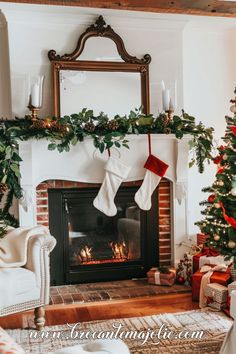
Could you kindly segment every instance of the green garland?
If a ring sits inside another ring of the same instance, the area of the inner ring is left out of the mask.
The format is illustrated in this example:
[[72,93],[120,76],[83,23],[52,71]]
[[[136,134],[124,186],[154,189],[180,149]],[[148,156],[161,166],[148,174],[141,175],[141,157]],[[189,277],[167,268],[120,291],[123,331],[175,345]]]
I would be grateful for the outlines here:
[[203,172],[205,159],[210,162],[213,136],[213,128],[205,128],[202,123],[196,124],[195,119],[183,111],[181,116],[176,115],[169,121],[164,113],[155,118],[151,115],[143,115],[139,109],[130,112],[128,116],[122,116],[116,115],[113,119],[109,120],[108,116],[102,112],[98,116],[94,116],[93,110],[83,109],[80,113],[58,118],[54,117],[50,118],[38,119],[33,123],[28,115],[22,119],[16,118],[13,120],[0,120],[0,201],[1,205],[0,210],[0,238],[4,235],[8,225],[17,226],[18,222],[9,210],[11,206],[14,197],[18,199],[22,198],[22,193],[19,181],[20,176],[19,165],[21,158],[18,153],[18,141],[28,140],[32,138],[37,139],[45,139],[49,140],[48,150],[53,150],[57,149],[60,152],[69,151],[71,146],[83,141],[86,136],[90,136],[93,140],[94,146],[99,149],[101,153],[114,146],[117,148],[124,147],[129,148],[126,136],[129,134],[167,134],[172,133],[180,140],[184,135],[189,134],[193,137],[190,143],[191,149],[195,153],[189,165],[197,164],[200,172]]

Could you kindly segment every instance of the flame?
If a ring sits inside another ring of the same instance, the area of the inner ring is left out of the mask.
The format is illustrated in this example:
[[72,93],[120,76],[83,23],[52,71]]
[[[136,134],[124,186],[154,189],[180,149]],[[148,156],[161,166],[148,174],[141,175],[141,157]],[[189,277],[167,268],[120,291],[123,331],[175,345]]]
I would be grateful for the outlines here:
[[118,259],[128,259],[128,248],[125,242],[124,241],[120,243],[111,242],[110,245],[111,248],[113,252],[113,258]]
[[75,259],[79,261],[79,263],[87,262],[92,260],[93,259],[92,252],[92,247],[90,247],[86,245],[85,247],[80,250],[76,255],[75,253]]

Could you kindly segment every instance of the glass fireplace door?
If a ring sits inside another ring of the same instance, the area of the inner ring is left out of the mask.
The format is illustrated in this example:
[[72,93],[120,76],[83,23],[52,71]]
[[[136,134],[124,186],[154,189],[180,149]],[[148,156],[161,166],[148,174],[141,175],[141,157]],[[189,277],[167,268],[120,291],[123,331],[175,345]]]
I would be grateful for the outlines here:
[[141,233],[140,210],[133,200],[133,193],[131,191],[117,196],[116,200],[117,214],[113,217],[108,217],[93,206],[94,195],[84,197],[66,199],[65,204],[68,216],[68,229],[69,257],[70,267],[124,262],[137,261],[141,259]]

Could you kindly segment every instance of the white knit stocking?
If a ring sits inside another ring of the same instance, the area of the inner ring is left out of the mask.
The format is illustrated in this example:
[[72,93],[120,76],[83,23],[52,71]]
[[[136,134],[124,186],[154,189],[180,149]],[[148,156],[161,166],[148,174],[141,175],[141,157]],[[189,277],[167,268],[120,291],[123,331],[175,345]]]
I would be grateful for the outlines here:
[[151,208],[151,198],[154,191],[158,185],[161,179],[161,177],[148,170],[147,170],[142,184],[138,191],[136,192],[135,197],[135,201],[141,210],[150,210]]
[[102,185],[96,198],[94,199],[93,204],[96,208],[108,216],[113,216],[117,214],[117,209],[114,203],[114,199],[118,189],[122,181],[126,179],[130,171],[131,167],[125,165],[117,159],[113,158],[114,157],[109,157],[108,161],[105,167],[105,176]]
[[135,201],[141,210],[150,210],[151,208],[151,198],[154,191],[158,185],[161,179],[165,174],[168,167],[168,165],[164,162],[155,156],[151,154],[150,154],[144,166],[146,169],[145,177],[141,186],[135,195]]

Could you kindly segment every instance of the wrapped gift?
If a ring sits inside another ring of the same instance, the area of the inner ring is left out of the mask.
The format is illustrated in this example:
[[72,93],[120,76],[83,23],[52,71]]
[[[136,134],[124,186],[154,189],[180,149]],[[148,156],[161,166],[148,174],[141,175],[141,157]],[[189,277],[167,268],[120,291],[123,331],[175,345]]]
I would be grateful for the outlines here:
[[203,247],[202,251],[199,253],[193,256],[193,273],[194,273],[200,269],[200,268],[206,264],[217,265],[224,264],[228,266],[233,262],[231,260],[227,261],[225,261],[224,256],[218,254],[220,253],[215,250],[210,248],[204,247]]
[[215,301],[209,301],[211,300],[207,301],[207,306],[208,306],[217,310],[220,311],[227,307],[227,303],[226,302],[224,303],[219,303]]
[[228,296],[226,306],[223,310],[227,316],[231,317],[230,314],[230,306],[231,298],[232,297]]
[[207,298],[208,302],[216,302],[220,304],[226,303],[227,302],[228,292],[228,288],[220,284],[216,283],[211,283],[207,285],[205,289],[205,295]]
[[233,319],[236,320],[236,291],[232,291],[231,293],[230,302],[230,314]]
[[198,233],[197,236],[197,246],[202,245],[204,245],[205,244],[207,239],[209,236],[201,233]]
[[171,286],[175,283],[176,275],[176,268],[160,267],[158,268],[152,268],[148,271],[147,275],[149,284],[162,285]]
[[[200,271],[195,272],[192,277],[192,297],[193,301],[198,301],[200,292],[201,282],[204,275],[204,273],[199,270]],[[230,280],[230,271],[228,267],[226,271],[227,272],[215,271],[214,271],[210,278],[210,283],[217,283],[222,285],[226,287]],[[214,266],[213,266],[208,266],[211,267],[213,270]]]
[[231,292],[234,290],[236,290],[236,281],[233,282],[228,285],[228,288],[229,296],[231,296]]

